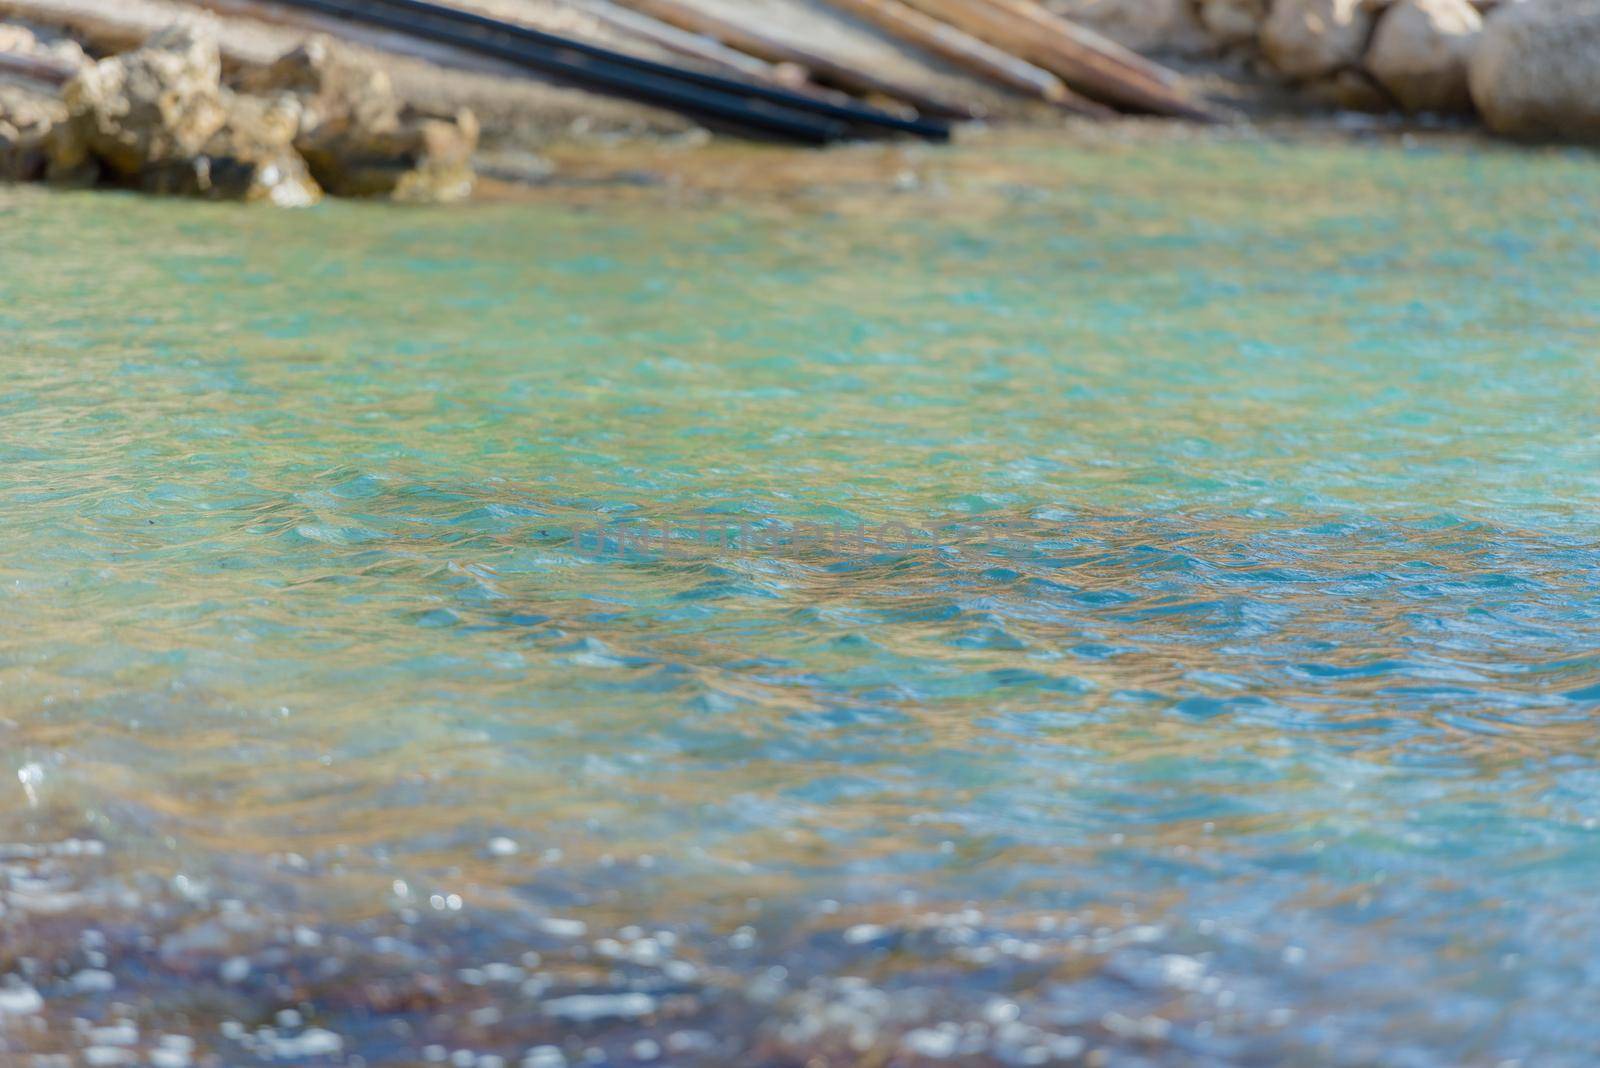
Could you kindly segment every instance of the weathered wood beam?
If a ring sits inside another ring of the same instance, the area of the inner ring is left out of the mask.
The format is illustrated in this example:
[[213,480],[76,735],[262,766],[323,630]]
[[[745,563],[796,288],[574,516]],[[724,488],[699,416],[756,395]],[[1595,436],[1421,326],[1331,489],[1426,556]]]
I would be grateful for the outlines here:
[[1051,39],[1066,39],[1082,45],[1136,73],[1145,75],[1170,86],[1177,86],[1182,82],[1178,74],[1091,29],[1059,16],[1036,0],[977,0],[981,4],[1000,9],[1036,27]]
[[1213,120],[1218,116],[1180,90],[1177,75],[1096,34],[1050,13],[1029,0],[904,0],[925,16],[944,22],[996,48],[1015,55],[1056,75],[1082,94],[1128,109],[1201,120]]
[[899,0],[827,0],[831,4],[868,22],[894,37],[934,54],[991,82],[1082,114],[1105,115],[1107,109],[1078,94],[1054,74],[986,42],[955,25],[941,21]]
[[5,51],[0,51],[0,73],[26,78],[46,85],[61,86],[78,72],[75,66],[62,60],[36,54]]
[[849,65],[746,24],[718,17],[681,0],[623,0],[628,6],[683,29],[710,37],[728,46],[775,64],[790,64],[807,70],[817,82],[857,95],[885,97],[905,103],[925,114],[950,118],[974,119],[982,116],[981,110],[969,104],[941,98],[916,87]]
[[636,36],[669,51],[701,61],[722,71],[777,84],[784,82],[771,63],[726,45],[710,36],[676,26],[647,14],[604,0],[562,0],[565,4],[594,18],[600,22],[624,33]]

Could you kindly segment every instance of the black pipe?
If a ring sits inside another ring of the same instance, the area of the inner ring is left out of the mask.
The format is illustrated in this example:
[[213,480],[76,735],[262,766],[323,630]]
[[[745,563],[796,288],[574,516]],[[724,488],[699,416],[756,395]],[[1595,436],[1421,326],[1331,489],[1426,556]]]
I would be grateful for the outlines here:
[[679,68],[474,13],[416,0],[366,0],[360,4],[338,0],[277,0],[282,3],[425,37],[499,58],[584,87],[645,102],[769,136],[815,144],[841,139],[850,132],[876,128],[942,140],[949,137],[948,124],[900,118],[873,108],[840,104],[785,90]]

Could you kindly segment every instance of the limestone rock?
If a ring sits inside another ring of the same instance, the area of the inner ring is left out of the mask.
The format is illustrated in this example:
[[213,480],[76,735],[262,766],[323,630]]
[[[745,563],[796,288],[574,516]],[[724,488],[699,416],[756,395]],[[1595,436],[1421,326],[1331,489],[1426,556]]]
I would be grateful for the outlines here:
[[168,165],[195,158],[227,119],[220,92],[220,59],[215,37],[198,22],[181,22],[157,34],[140,50],[99,61],[66,84],[62,92],[77,136],[76,142],[116,176],[135,182],[146,167]]
[[1220,46],[1229,47],[1254,44],[1257,40],[1267,15],[1267,0],[1200,0],[1199,19],[1204,29]]
[[17,86],[0,84],[0,180],[17,181],[35,180],[43,175],[48,164],[48,142],[52,129],[67,119],[66,108],[56,97],[30,91]]
[[304,121],[308,127],[330,127],[341,124],[370,128],[393,126],[400,120],[401,103],[386,72],[327,36],[317,34],[300,47],[287,52],[266,69],[247,75],[243,87],[254,92],[288,92],[300,97],[305,108]]
[[322,192],[292,144],[301,118],[299,102],[285,93],[271,98],[240,95],[222,90],[222,99],[227,118],[194,158],[176,163],[146,167],[141,179],[142,188],[152,192],[244,201],[264,201],[283,207],[304,207],[319,200]]
[[1483,27],[1481,39],[1468,67],[1471,97],[1491,130],[1509,136],[1532,139],[1560,138],[1600,144],[1600,0],[1527,0],[1498,6]]
[[0,51],[11,52],[28,52],[32,50],[36,40],[34,34],[25,27],[11,23],[0,23]]
[[1353,69],[1344,69],[1307,87],[1312,97],[1340,110],[1377,114],[1389,112],[1394,109],[1394,101],[1376,81],[1364,72]]
[[1366,0],[1274,0],[1270,13],[1262,27],[1261,42],[1264,55],[1278,72],[1298,80],[1312,80],[1332,74],[1340,69],[1357,65],[1365,50],[1372,25],[1373,13]]
[[445,203],[463,200],[471,195],[476,180],[472,160],[481,132],[472,111],[464,110],[451,119],[420,117],[415,120],[419,149],[414,168],[400,176],[392,195],[397,200],[422,203]]
[[1477,45],[1483,18],[1467,0],[1402,0],[1381,16],[1365,61],[1366,68],[1406,110],[1457,113],[1470,111],[1472,105],[1468,82],[1468,63]]
[[1135,51],[1176,55],[1199,55],[1214,50],[1208,37],[1199,23],[1191,0],[1056,0],[1048,5],[1056,14],[1090,28]]
[[143,48],[90,65],[63,87],[63,98],[71,117],[51,134],[50,176],[58,180],[87,182],[100,172],[120,184],[154,192],[230,199],[265,200],[290,207],[315,201],[321,194],[292,145],[301,123],[298,103],[292,96],[258,99],[236,95],[220,84],[220,57],[214,34],[205,22],[187,21],[156,34]]
[[27,27],[14,23],[0,23],[0,52],[38,58],[56,66],[75,71],[88,64],[89,60],[79,43],[67,38],[48,41],[39,39],[34,32]]
[[294,143],[315,177],[329,191],[342,196],[389,196],[403,200],[441,202],[458,200],[470,195],[474,177],[470,162],[480,136],[478,125],[470,111],[451,116],[427,115],[402,104],[384,71],[325,37],[318,36],[283,57],[248,82],[252,88],[293,92],[301,102],[302,115]]

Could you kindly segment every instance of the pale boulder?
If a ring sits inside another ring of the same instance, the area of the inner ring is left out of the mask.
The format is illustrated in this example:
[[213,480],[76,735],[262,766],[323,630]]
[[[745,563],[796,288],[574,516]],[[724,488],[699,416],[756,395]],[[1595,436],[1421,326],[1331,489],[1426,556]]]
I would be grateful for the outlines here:
[[1528,139],[1565,139],[1600,144],[1600,0],[1527,0],[1501,5],[1486,20],[1481,39],[1468,67],[1471,97],[1491,130],[1509,136]]
[[0,181],[32,180],[41,176],[47,165],[48,140],[52,129],[66,119],[66,110],[56,97],[17,86],[0,83]]
[[1409,112],[1461,113],[1471,111],[1472,104],[1468,81],[1468,65],[1482,30],[1482,17],[1467,0],[1401,0],[1381,16],[1365,61],[1366,70]]
[[83,149],[121,179],[134,180],[151,164],[164,165],[194,158],[227,120],[220,90],[220,58],[215,36],[198,22],[182,22],[157,34],[141,49],[91,64],[63,87],[63,99],[71,115],[71,126]]
[[192,195],[218,199],[263,200],[290,207],[318,200],[321,192],[292,146],[299,124],[298,103],[290,96],[262,100],[238,96],[221,85],[221,63],[214,31],[206,21],[190,20],[161,31],[139,49],[89,65],[63,87],[62,100],[70,116],[51,130],[49,175],[57,180],[89,183],[102,176],[118,184],[158,193]]
[[1325,77],[1343,68],[1356,66],[1362,58],[1371,30],[1374,12],[1365,0],[1275,0],[1261,31],[1261,43],[1264,56],[1281,73],[1295,80],[1310,80]]
[[450,115],[425,114],[407,105],[395,92],[387,74],[372,62],[326,37],[317,36],[249,79],[250,88],[291,93],[301,102],[301,119],[293,142],[318,181],[333,194],[344,196],[386,196],[405,201],[446,202],[464,199],[472,192],[475,177],[472,162],[479,138],[478,122],[469,110]]
[[1199,19],[1204,29],[1217,44],[1228,47],[1256,44],[1268,11],[1268,0],[1201,0],[1198,10]]
[[[0,181],[30,180],[41,175],[47,163],[46,149],[50,130],[66,119],[66,112],[57,95],[49,89],[56,71],[68,72],[81,66],[82,52],[78,51],[79,63],[73,63],[70,54],[43,44],[27,27],[0,22],[0,52],[13,62],[12,70],[23,75],[19,80],[0,77]],[[32,62],[39,62],[43,81],[32,76]]]
[[292,147],[299,120],[299,105],[293,96],[258,97],[235,94],[225,89],[221,93],[227,119],[193,158],[170,164],[147,167],[140,184],[145,191],[251,202],[260,200],[282,207],[304,207],[320,200],[321,191],[300,155]]
[[1343,69],[1324,79],[1309,84],[1305,87],[1312,97],[1337,110],[1378,114],[1393,111],[1394,101],[1366,72],[1355,69]]
[[1199,55],[1211,50],[1211,45],[1190,0],[1054,0],[1048,6],[1056,14],[1092,29],[1126,47],[1142,53],[1160,53],[1176,55]]

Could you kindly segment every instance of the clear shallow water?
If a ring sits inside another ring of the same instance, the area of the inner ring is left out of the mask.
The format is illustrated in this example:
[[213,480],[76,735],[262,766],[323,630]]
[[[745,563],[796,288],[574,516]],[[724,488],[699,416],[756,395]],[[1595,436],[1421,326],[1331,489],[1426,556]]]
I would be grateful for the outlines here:
[[[1084,152],[1022,144],[929,158],[922,190],[730,208],[653,193],[595,211],[542,203],[432,212],[340,205],[294,214],[0,189],[0,588],[0,973],[0,1040],[11,1056],[130,1049],[165,1063],[456,1063],[757,1065],[954,1063],[1584,1065],[1600,1043],[1597,493],[1600,488],[1600,196],[1593,159],[1338,148],[1168,144]],[[893,523],[923,531],[909,547],[838,550],[815,533]],[[600,551],[583,531],[674,528],[671,550]],[[733,545],[689,544],[684,532],[741,525]]]

